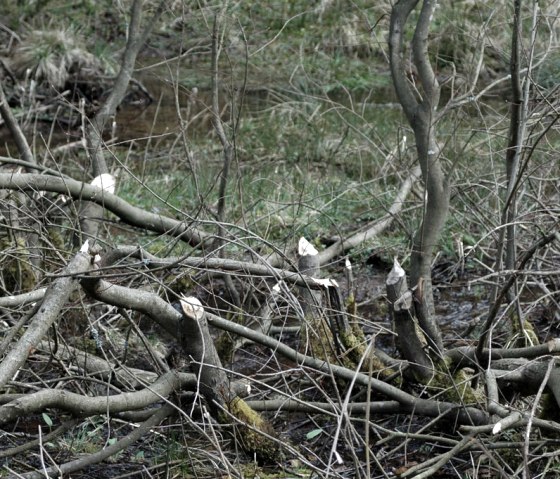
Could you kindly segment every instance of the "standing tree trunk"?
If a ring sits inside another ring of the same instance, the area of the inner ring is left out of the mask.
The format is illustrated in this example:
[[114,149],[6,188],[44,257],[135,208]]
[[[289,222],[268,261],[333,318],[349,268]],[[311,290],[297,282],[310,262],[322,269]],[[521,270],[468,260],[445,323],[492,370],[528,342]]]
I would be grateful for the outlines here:
[[389,39],[391,74],[398,98],[415,135],[417,153],[425,186],[425,206],[423,219],[414,239],[410,270],[411,285],[414,289],[414,303],[416,316],[432,350],[439,354],[443,349],[441,334],[436,323],[431,278],[431,264],[434,250],[445,222],[449,207],[449,186],[441,165],[439,148],[436,141],[434,128],[437,120],[436,110],[439,102],[440,89],[429,59],[427,50],[429,26],[436,5],[435,1],[423,0],[411,45],[413,66],[418,76],[420,90],[408,78],[403,46],[404,29],[409,17],[420,0],[400,0],[392,8]]

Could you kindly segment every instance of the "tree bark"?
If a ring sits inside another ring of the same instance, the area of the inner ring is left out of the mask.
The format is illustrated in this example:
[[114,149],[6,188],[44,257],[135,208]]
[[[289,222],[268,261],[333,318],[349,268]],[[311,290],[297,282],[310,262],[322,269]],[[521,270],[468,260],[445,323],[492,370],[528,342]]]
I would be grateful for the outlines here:
[[418,5],[418,0],[401,0],[395,4],[392,11],[389,38],[391,72],[395,89],[408,121],[414,132],[418,157],[425,185],[425,209],[421,224],[415,235],[411,257],[410,280],[415,291],[414,298],[414,308],[421,327],[426,334],[429,345],[436,355],[441,356],[443,345],[440,331],[436,322],[431,277],[431,264],[434,250],[445,222],[449,207],[449,187],[441,166],[439,148],[435,139],[434,126],[437,120],[436,110],[438,105],[440,92],[439,84],[432,69],[427,50],[429,26],[436,5],[435,1],[427,0],[423,2],[411,45],[414,65],[418,73],[422,94],[420,99],[408,82],[404,59],[403,44],[404,30],[411,12]]
[[85,251],[79,251],[63,271],[62,275],[55,280],[47,289],[39,309],[32,319],[30,324],[25,332],[14,346],[9,351],[0,364],[0,388],[6,385],[23,365],[49,329],[56,321],[62,308],[68,300],[71,293],[80,285],[74,275],[83,273],[89,270],[91,258],[85,247]]
[[115,414],[121,412],[142,409],[151,406],[160,401],[162,397],[168,397],[174,390],[178,390],[188,384],[192,387],[197,384],[191,374],[180,375],[175,372],[168,372],[144,389],[137,391],[107,396],[90,397],[60,389],[45,389],[25,395],[0,407],[0,426],[20,418],[52,408],[56,408],[71,413],[75,416],[85,417],[105,413]]
[[411,292],[408,288],[404,271],[395,258],[394,266],[387,278],[386,282],[387,298],[391,309],[393,320],[394,330],[397,335],[396,339],[398,348],[404,358],[409,361],[417,379],[424,381],[429,380],[433,373],[433,366],[426,352],[425,348],[427,345],[425,336],[420,329],[414,314],[413,300]]
[[258,457],[267,461],[276,460],[280,450],[279,443],[275,440],[276,434],[272,426],[231,389],[230,382],[215,348],[213,339],[210,334],[206,317],[207,315],[198,298],[191,297],[180,299],[184,315],[180,323],[180,338],[183,349],[191,359],[198,380],[199,390],[209,405],[211,413],[223,423],[230,423],[229,416],[239,421],[240,433],[240,440],[246,450],[256,453]]
[[0,174],[0,189],[8,189],[28,191],[46,191],[55,192],[67,195],[77,200],[91,201],[101,205],[106,209],[118,216],[121,220],[130,225],[178,238],[194,246],[198,246],[209,236],[202,231],[195,228],[190,224],[147,211],[129,204],[118,196],[105,191],[98,187],[70,179],[37,174],[20,174],[16,175],[6,174]]
[[[306,240],[303,236],[299,241],[298,248],[298,271],[302,274],[315,278],[320,278],[320,270],[319,255],[317,249]],[[305,317],[321,317],[320,309],[322,304],[320,291],[310,289],[307,285],[300,288],[301,299],[300,303]]]

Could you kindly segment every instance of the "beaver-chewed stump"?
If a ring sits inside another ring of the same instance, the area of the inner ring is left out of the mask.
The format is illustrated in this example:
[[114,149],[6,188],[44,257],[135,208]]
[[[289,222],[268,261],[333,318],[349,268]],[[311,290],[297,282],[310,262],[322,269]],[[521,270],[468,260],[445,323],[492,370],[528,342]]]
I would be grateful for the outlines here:
[[180,326],[180,337],[183,350],[186,355],[191,358],[193,369],[198,378],[199,390],[207,402],[210,412],[215,419],[224,424],[230,424],[233,419],[236,423],[236,437],[247,452],[254,454],[263,462],[278,462],[280,451],[280,443],[277,439],[277,435],[272,425],[250,406],[230,388],[230,383],[222,365],[209,330],[205,311],[198,299],[193,297],[183,297],[180,302],[183,313],[183,319]]

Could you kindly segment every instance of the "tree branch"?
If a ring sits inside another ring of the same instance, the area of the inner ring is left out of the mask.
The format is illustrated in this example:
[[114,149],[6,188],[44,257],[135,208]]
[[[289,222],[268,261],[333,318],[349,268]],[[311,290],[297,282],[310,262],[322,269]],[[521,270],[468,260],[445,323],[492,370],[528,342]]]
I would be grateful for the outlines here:
[[429,59],[428,50],[428,38],[429,28],[437,2],[433,0],[423,0],[422,7],[412,42],[412,48],[414,63],[417,69],[420,81],[425,94],[425,98],[434,109],[438,105],[440,89]]
[[371,385],[372,390],[384,395],[400,404],[403,411],[431,417],[447,417],[451,420],[456,420],[462,424],[488,424],[491,418],[486,412],[479,409],[449,402],[417,398],[396,387],[362,373],[337,365],[329,364],[324,361],[299,353],[292,348],[275,339],[207,312],[207,319],[210,324],[226,331],[246,337],[257,343],[267,347],[302,366],[308,367],[344,380],[353,381],[356,385],[366,386]]
[[0,174],[0,189],[7,189],[27,191],[46,191],[68,195],[77,200],[91,201],[103,206],[116,215],[127,224],[158,233],[176,237],[194,246],[198,246],[208,238],[208,234],[193,227],[189,224],[133,206],[116,195],[112,194],[97,187],[74,180],[36,174]]
[[43,471],[36,471],[22,475],[10,476],[10,479],[44,479],[46,473],[50,477],[58,477],[60,473],[68,474],[82,469],[90,465],[96,464],[114,455],[128,447],[150,431],[151,428],[157,426],[168,416],[173,412],[175,407],[167,403],[157,411],[147,420],[129,434],[115,443],[110,445],[95,453],[60,465],[54,466]]
[[78,282],[73,276],[87,271],[90,267],[90,255],[85,252],[79,252],[67,266],[64,270],[65,276],[59,277],[48,287],[39,310],[33,317],[28,328],[18,341],[9,351],[0,364],[0,387],[5,386],[12,378],[25,362],[31,352],[35,349],[50,327],[59,317],[60,311],[67,301],[71,294],[78,286]]
[[181,375],[171,371],[161,376],[158,380],[142,390],[107,396],[90,397],[60,389],[45,389],[22,397],[0,407],[0,424],[5,424],[19,418],[39,412],[49,408],[55,408],[63,410],[76,416],[85,417],[103,413],[115,414],[120,412],[143,409],[167,397],[175,390],[181,389],[187,385],[196,386],[196,382],[192,374]]
[[393,83],[400,102],[406,115],[411,123],[419,103],[408,83],[403,55],[403,38],[405,26],[409,16],[418,3],[418,0],[399,0],[392,8],[389,38],[389,47],[390,65]]

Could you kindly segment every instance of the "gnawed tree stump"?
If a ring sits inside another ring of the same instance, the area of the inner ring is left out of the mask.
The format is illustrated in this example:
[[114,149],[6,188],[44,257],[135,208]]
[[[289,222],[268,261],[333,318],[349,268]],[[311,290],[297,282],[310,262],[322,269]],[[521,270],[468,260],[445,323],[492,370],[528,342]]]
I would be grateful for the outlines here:
[[[386,379],[394,376],[395,372],[386,362],[382,360],[373,347],[368,348],[367,341],[361,327],[354,323],[350,323],[348,319],[349,312],[345,310],[339,286],[336,280],[329,278],[320,278],[320,255],[315,247],[302,237],[299,241],[298,248],[299,259],[298,266],[299,272],[308,276],[310,281],[322,287],[319,291],[309,285],[300,287],[302,298],[302,308],[306,314],[306,324],[303,331],[309,335],[305,345],[310,345],[312,355],[332,363],[337,363],[353,369],[357,367],[367,367],[370,373]],[[355,301],[351,293],[349,300],[350,314],[354,315],[356,311]],[[348,260],[346,266],[348,275]]]
[[240,435],[240,442],[244,448],[264,461],[278,461],[280,451],[280,442],[276,440],[276,434],[272,426],[258,413],[251,409],[232,387],[219,358],[212,338],[209,331],[205,311],[197,298],[181,298],[181,313],[154,293],[129,288],[109,283],[98,276],[93,275],[82,280],[81,284],[89,295],[106,303],[121,307],[130,308],[146,314],[171,334],[180,339],[183,354],[191,359],[192,366],[197,378],[197,389],[207,402],[209,411],[216,420],[224,424],[231,424],[235,419]]
[[449,360],[432,359],[428,354],[429,348],[426,336],[415,316],[414,297],[412,291],[408,289],[405,272],[395,257],[393,267],[386,280],[387,295],[391,310],[394,330],[397,336],[397,347],[402,355],[409,363],[415,380],[434,390],[444,392],[446,398],[463,403],[473,404],[483,402],[485,398],[482,390],[471,387],[469,374],[463,369],[451,370]]
[[393,267],[387,278],[386,283],[387,296],[393,320],[393,327],[396,334],[396,339],[397,347],[403,356],[410,364],[416,378],[422,381],[429,380],[433,374],[433,365],[426,351],[427,344],[424,336],[414,316],[413,293],[408,289],[405,272],[395,257]]
[[231,423],[232,418],[238,422],[237,426],[241,443],[245,450],[255,453],[260,459],[267,461],[277,461],[280,451],[279,443],[276,439],[276,433],[271,424],[255,411],[240,397],[230,387],[230,382],[215,348],[213,339],[210,334],[205,312],[199,300],[194,297],[183,297],[180,302],[184,316],[180,324],[180,339],[183,350],[192,360],[193,369],[198,378],[199,390],[205,398],[212,414],[216,418],[222,423]]
[[[316,278],[320,278],[320,266],[318,252],[316,248],[303,237],[301,237],[298,243],[298,270],[301,274]],[[302,309],[305,317],[321,317],[322,302],[321,300],[322,296],[320,291],[310,289],[308,285],[300,287],[301,303]]]

